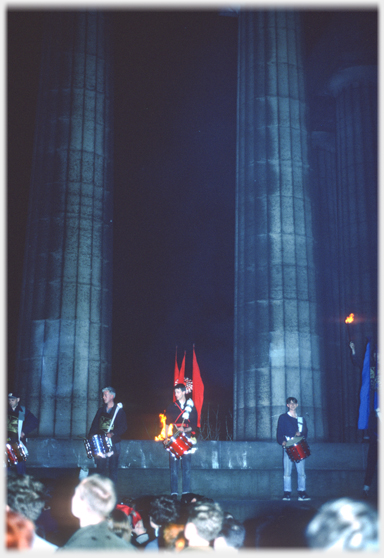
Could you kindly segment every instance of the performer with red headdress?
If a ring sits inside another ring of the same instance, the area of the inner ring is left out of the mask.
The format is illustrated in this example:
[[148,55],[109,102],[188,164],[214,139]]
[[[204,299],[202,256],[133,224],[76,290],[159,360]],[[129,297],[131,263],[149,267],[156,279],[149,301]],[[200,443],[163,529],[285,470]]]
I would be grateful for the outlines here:
[[[178,496],[178,476],[181,464],[182,472],[182,499],[188,501],[188,497],[191,492],[191,455],[195,449],[193,445],[196,441],[196,436],[197,428],[200,427],[200,417],[204,394],[204,386],[202,382],[195,354],[195,349],[193,345],[193,383],[189,378],[184,378],[185,364],[185,352],[181,370],[177,372],[177,355],[175,360],[174,395],[174,399],[173,403],[169,405],[166,411],[165,439],[163,444],[167,447],[169,443],[169,437],[171,426],[176,427],[177,435],[181,433],[186,437],[194,443],[190,443],[191,448],[184,452],[182,456],[175,456],[171,451],[169,456],[170,470],[171,496],[176,500]],[[197,399],[198,405],[198,410],[191,396],[192,390]],[[196,382],[196,389],[193,388]]]
[[[187,398],[187,389],[185,384],[177,383],[174,388],[175,402],[169,405],[166,411],[166,419],[165,436],[164,445],[168,443],[170,428],[172,424],[189,439],[196,436],[197,424],[197,410],[191,397]],[[169,457],[171,490],[171,494],[174,499],[177,499],[178,493],[178,475],[181,463],[182,473],[182,497],[187,498],[187,495],[191,493],[191,450],[187,451],[179,458],[170,453]]]

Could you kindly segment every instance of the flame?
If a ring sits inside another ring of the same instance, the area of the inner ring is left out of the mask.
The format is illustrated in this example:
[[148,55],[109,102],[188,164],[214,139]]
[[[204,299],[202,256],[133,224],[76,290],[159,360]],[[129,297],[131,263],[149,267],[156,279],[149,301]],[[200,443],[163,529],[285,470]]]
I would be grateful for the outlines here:
[[354,313],[351,313],[345,320],[345,322],[346,324],[351,323],[354,321]]
[[[160,434],[158,435],[160,436],[155,437],[155,441],[161,441],[165,439],[166,418],[166,415],[162,414],[159,414],[160,421],[162,425],[162,429]],[[173,426],[171,423],[170,427],[169,434],[172,434],[173,430]]]

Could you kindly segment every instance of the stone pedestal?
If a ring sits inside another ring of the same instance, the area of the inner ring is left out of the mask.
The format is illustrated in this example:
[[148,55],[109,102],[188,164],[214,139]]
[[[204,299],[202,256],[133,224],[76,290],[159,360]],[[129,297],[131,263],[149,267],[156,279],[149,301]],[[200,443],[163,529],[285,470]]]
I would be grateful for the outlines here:
[[[281,500],[283,488],[282,448],[275,442],[212,442],[198,442],[196,451],[192,457],[192,491],[220,501]],[[344,496],[361,497],[366,465],[368,444],[345,444],[309,442],[311,454],[306,460],[306,470],[308,494],[315,500],[323,501]],[[119,493],[135,498],[147,495],[170,493],[170,479],[168,453],[164,448],[162,443],[148,440],[122,441],[122,450],[119,464],[118,483]],[[31,438],[28,445],[30,454],[27,464],[28,473],[37,473],[41,478],[57,477],[72,469],[74,473],[82,468],[84,472],[96,470],[93,460],[88,459],[82,440],[71,440],[35,439]],[[293,466],[292,487],[296,493],[297,475]]]

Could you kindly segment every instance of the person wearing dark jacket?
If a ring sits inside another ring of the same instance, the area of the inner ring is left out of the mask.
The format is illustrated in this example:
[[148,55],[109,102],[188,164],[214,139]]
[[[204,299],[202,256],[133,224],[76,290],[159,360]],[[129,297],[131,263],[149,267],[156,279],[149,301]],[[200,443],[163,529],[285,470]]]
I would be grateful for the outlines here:
[[378,433],[379,428],[378,425],[379,409],[375,409],[375,411],[370,414],[368,423],[369,445],[367,457],[367,463],[365,475],[364,480],[363,492],[363,496],[367,498],[370,496],[370,490],[374,476],[377,471],[378,457],[378,442],[379,438]]
[[[31,411],[24,406],[20,405],[20,396],[18,392],[12,392],[8,394],[8,414],[7,437],[7,441],[10,445],[17,444],[24,445],[30,432],[37,428],[38,424],[38,419],[33,415]],[[20,460],[16,465],[16,470],[19,475],[23,475],[26,474],[26,462]]]
[[[288,397],[286,401],[288,411],[280,416],[278,420],[277,431],[277,441],[283,448],[283,467],[284,493],[283,500],[291,500],[291,476],[293,463],[289,457],[285,447],[287,441],[295,437],[304,437],[306,440],[308,433],[308,428],[304,417],[298,417],[296,412],[298,405],[297,399],[293,397]],[[298,477],[298,500],[303,501],[310,500],[306,492],[305,460],[303,459],[295,463]]]
[[163,495],[151,499],[149,511],[149,521],[151,526],[154,530],[155,538],[146,545],[144,549],[147,552],[159,552],[159,539],[162,540],[164,526],[177,521],[179,517],[177,502],[170,496]]
[[95,457],[96,467],[98,473],[109,478],[116,484],[117,482],[118,465],[121,447],[121,438],[127,429],[127,421],[125,412],[122,408],[115,404],[116,391],[111,387],[105,387],[102,391],[104,405],[99,408],[92,423],[89,433],[88,438],[92,438],[95,434],[103,435],[111,440],[112,446],[111,450],[106,454]]

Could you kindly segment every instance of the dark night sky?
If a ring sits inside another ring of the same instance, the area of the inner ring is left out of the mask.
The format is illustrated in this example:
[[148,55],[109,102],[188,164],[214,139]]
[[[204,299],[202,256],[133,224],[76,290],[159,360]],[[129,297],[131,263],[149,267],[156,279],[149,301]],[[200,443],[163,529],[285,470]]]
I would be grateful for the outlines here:
[[[186,376],[191,374],[192,346],[194,342],[206,393],[206,400],[232,406],[233,358],[236,118],[237,18],[220,16],[217,11],[122,10],[114,12],[115,75],[114,240],[114,281],[112,381],[127,409],[134,410],[136,404],[142,405],[145,413],[160,413],[171,396],[175,349],[177,344],[180,366],[183,352],[187,351]],[[7,63],[8,159],[8,377],[11,385],[14,367],[25,233],[40,59],[40,46],[43,16],[41,12],[8,11]],[[323,11],[305,14],[306,47],[308,50],[329,18]]]
[[208,384],[223,384],[227,389],[232,386],[234,219],[235,189],[236,73],[236,18],[221,17],[216,13],[182,12],[177,14],[162,13],[134,14],[117,20],[116,53],[116,84],[116,99],[124,99],[115,122],[115,231],[113,368],[120,367],[140,372],[139,381],[160,389],[172,379],[175,345],[179,348],[180,364],[183,351],[187,349],[187,373],[190,368],[194,342],[203,375]]

